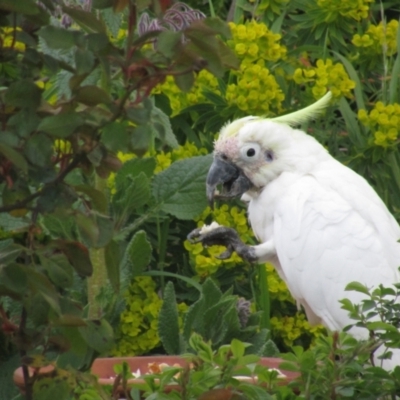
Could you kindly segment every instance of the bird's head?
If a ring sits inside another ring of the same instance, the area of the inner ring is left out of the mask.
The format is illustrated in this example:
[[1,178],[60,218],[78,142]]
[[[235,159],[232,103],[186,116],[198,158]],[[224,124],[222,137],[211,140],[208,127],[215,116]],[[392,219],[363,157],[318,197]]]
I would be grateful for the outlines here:
[[327,153],[323,147],[311,137],[301,131],[294,129],[289,126],[302,123],[319,114],[328,104],[332,95],[329,91],[325,96],[312,105],[302,110],[284,116],[271,119],[250,116],[236,120],[223,127],[218,138],[215,143],[214,159],[207,176],[207,196],[211,207],[216,196],[223,199],[239,197],[246,192],[252,189],[259,189],[264,187],[283,172],[293,170],[306,172],[319,158],[314,156]]

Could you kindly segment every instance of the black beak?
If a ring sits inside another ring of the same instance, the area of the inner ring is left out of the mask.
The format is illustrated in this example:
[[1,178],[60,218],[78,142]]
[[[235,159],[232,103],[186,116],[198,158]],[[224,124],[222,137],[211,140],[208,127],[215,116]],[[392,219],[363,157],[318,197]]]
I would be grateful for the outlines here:
[[[238,197],[247,191],[253,186],[251,182],[243,173],[239,168],[232,163],[217,156],[215,156],[207,176],[206,185],[207,200],[208,199],[210,207],[213,208],[214,198],[227,199]],[[222,185],[221,193],[216,195],[215,192],[218,185]]]

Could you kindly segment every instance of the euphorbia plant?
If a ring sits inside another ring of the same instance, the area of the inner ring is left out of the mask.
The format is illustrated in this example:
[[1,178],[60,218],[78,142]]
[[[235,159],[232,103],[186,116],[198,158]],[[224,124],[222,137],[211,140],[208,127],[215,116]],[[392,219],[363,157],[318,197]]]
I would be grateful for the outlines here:
[[[215,19],[197,19],[180,31],[151,30],[139,37],[136,29],[138,17],[146,4],[130,0],[97,0],[83,9],[68,2],[21,0],[17,2],[1,0],[0,39],[2,66],[0,74],[0,183],[2,194],[0,209],[0,225],[2,229],[0,277],[0,308],[3,331],[12,338],[22,360],[26,386],[26,398],[31,399],[34,391],[46,389],[28,376],[28,366],[38,367],[49,363],[48,354],[57,354],[57,376],[76,376],[73,372],[59,369],[68,365],[78,369],[88,369],[93,358],[109,349],[113,338],[112,328],[104,317],[105,311],[97,301],[101,288],[110,285],[118,292],[120,247],[115,217],[110,210],[104,179],[122,166],[115,153],[122,150],[141,155],[149,149],[155,149],[166,144],[173,146],[177,144],[167,118],[149,97],[152,89],[171,74],[182,89],[190,88],[195,72],[208,67],[214,74],[221,75],[226,65],[235,65],[235,58],[216,35],[226,35],[230,32],[223,23]],[[120,42],[110,40],[110,23],[114,17],[111,9],[126,26],[127,37]],[[56,386],[66,394],[73,390],[75,378],[66,381],[53,379],[45,385]],[[82,279],[89,278],[87,306],[77,290]],[[19,305],[19,311],[10,314],[7,297]],[[160,17],[167,4],[156,3],[153,10]],[[138,186],[135,193],[146,189]]]

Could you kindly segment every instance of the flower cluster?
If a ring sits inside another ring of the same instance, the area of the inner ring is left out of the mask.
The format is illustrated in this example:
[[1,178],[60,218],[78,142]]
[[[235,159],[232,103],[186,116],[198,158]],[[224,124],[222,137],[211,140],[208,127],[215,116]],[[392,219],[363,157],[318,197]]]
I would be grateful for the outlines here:
[[387,147],[395,141],[397,140],[400,129],[400,104],[397,103],[386,105],[379,101],[375,105],[373,109],[368,114],[366,110],[362,109],[358,111],[358,117],[361,123],[372,130],[374,137],[374,144],[378,146]]
[[[240,70],[231,72],[232,76],[231,83],[227,86],[226,99],[229,105],[237,105],[241,110],[255,114],[263,115],[281,111],[281,104],[284,99],[284,95],[275,78],[267,66],[268,61],[275,63],[280,60],[286,58],[287,48],[280,44],[281,36],[270,31],[265,24],[253,21],[243,24],[230,23],[233,38],[227,42],[241,62]],[[168,97],[174,115],[186,107],[206,101],[204,90],[210,91],[221,96],[217,79],[207,71],[202,70],[197,76],[193,87],[189,93],[183,93],[176,85],[172,77],[168,77],[165,82],[157,87],[153,93],[162,93]]]
[[397,33],[399,24],[397,20],[392,20],[388,23],[381,22],[377,25],[370,25],[365,33],[361,35],[356,33],[353,37],[352,43],[357,47],[362,49],[365,53],[372,55],[377,55],[384,54],[388,56],[393,56],[397,51]]
[[297,84],[311,83],[315,84],[312,88],[312,93],[316,99],[322,97],[326,92],[329,89],[334,97],[338,98],[342,96],[351,97],[351,91],[355,86],[355,82],[350,79],[342,63],[335,63],[330,59],[325,60],[319,59],[316,63],[316,67],[301,68],[296,69],[293,78]]
[[[223,246],[212,246],[205,249],[201,243],[191,243],[185,240],[184,247],[190,252],[192,261],[196,272],[199,276],[203,277],[214,274],[220,267],[230,268],[234,267],[242,262],[241,258],[235,253],[229,259],[225,260],[218,259],[216,256],[220,255],[225,249]],[[230,208],[225,204],[219,208],[212,211],[208,206],[198,219],[198,227],[202,227],[210,217],[215,221],[221,225],[235,228],[244,242],[251,240],[252,234],[247,222],[246,211],[235,206]]]
[[271,32],[265,24],[253,20],[244,24],[237,24],[231,23],[229,24],[232,34],[232,39],[227,42],[242,62],[242,63],[247,64],[261,60],[275,62],[286,57],[287,50],[286,47],[280,44],[281,35]]
[[281,302],[289,302],[293,303],[294,301],[285,283],[279,276],[276,270],[271,263],[266,263],[267,277],[267,281],[268,289],[270,296],[271,300],[277,300]]
[[303,313],[298,312],[293,316],[283,316],[279,318],[275,316],[271,318],[270,322],[271,322],[272,331],[274,336],[278,336],[282,339],[286,346],[291,347],[297,339],[300,339],[303,335],[310,336],[311,334],[311,344],[314,343],[316,338],[325,332],[325,328],[321,325],[311,326]]
[[369,11],[369,7],[373,0],[317,0],[318,7],[326,13],[326,22],[330,22],[335,21],[342,17],[349,18],[359,21],[367,17]]
[[127,306],[125,310],[121,313],[120,320],[116,335],[117,342],[114,354],[119,356],[126,355],[138,355],[143,354],[156,347],[161,343],[157,332],[158,322],[158,315],[163,301],[157,295],[155,282],[149,277],[136,277],[131,284],[125,297]]
[[266,68],[263,60],[259,60],[257,63],[251,64],[242,63],[239,71],[235,73],[236,77],[236,83],[229,84],[227,88],[226,97],[228,104],[235,104],[242,110],[250,114],[267,115],[273,113],[273,110],[281,111],[281,104],[284,99],[284,95],[274,76],[270,72],[268,68]]
[[[147,353],[151,350],[160,345],[160,340],[157,329],[158,327],[158,316],[162,305],[162,301],[159,296],[156,290],[156,285],[151,277],[135,277],[132,282],[125,297],[127,306],[125,310],[121,313],[120,322],[116,334],[116,346],[112,354],[119,356],[133,356]],[[182,326],[182,316],[188,307],[184,302],[177,305],[180,317],[179,321]]]
[[226,99],[229,105],[234,104],[239,108],[247,113],[263,115],[269,114],[281,111],[281,104],[284,99],[284,95],[274,76],[267,66],[267,62],[276,62],[286,57],[287,49],[279,43],[281,36],[270,31],[265,24],[251,21],[244,24],[238,24],[230,23],[230,27],[232,32],[232,39],[227,42],[241,62],[240,69],[231,73],[235,80],[227,86]]
[[21,30],[21,28],[17,28],[15,29],[11,27],[3,27],[1,28],[0,29],[0,48],[11,48],[11,47],[16,50],[21,52],[25,51],[25,43],[21,42],[16,39],[16,33]]

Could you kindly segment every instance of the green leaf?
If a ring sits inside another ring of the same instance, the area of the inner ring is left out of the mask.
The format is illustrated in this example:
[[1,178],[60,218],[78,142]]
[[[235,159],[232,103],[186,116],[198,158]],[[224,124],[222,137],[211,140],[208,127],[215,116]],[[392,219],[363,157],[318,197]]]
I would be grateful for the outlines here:
[[231,36],[231,31],[229,25],[224,21],[217,17],[207,17],[209,18],[205,18],[202,22],[208,27],[212,29],[212,30],[215,34],[219,34],[225,39],[230,39],[232,35]]
[[367,287],[364,285],[358,282],[352,281],[354,282],[350,282],[345,288],[346,291],[355,291],[369,295],[370,293]]
[[50,279],[57,287],[62,288],[67,288],[71,286],[73,282],[73,270],[71,265],[63,254],[55,254],[50,257],[48,255],[40,257],[41,263],[45,269]]
[[129,136],[125,126],[121,123],[117,122],[110,122],[103,127],[101,132],[102,142],[105,146],[109,150],[116,153],[119,151],[126,151],[129,145]]
[[365,145],[365,139],[362,134],[357,118],[347,101],[343,96],[339,101],[340,109],[341,113],[346,123],[348,133],[354,145],[361,147]]
[[59,296],[54,286],[44,274],[37,271],[31,266],[23,267],[27,278],[27,282],[29,286],[32,291],[38,293],[47,301],[51,308],[59,314],[61,313],[59,302]]
[[146,173],[141,172],[138,176],[132,177],[128,175],[124,184],[123,188],[118,188],[113,200],[115,205],[119,211],[121,215],[129,215],[133,210],[143,206],[149,201],[150,197],[150,188],[149,181],[145,174]]
[[367,329],[371,330],[372,331],[380,330],[387,331],[391,332],[398,333],[398,329],[394,326],[388,323],[380,321],[373,321],[375,322],[370,322],[366,324]]
[[100,353],[104,353],[110,351],[113,345],[113,330],[107,321],[103,319],[104,320],[89,321],[91,320],[86,321],[87,325],[83,327],[79,327],[78,329],[88,346]]
[[90,200],[91,204],[93,207],[93,209],[101,213],[106,213],[108,208],[108,201],[104,193],[103,192],[96,189],[92,186],[88,185],[77,185],[73,188],[78,192],[80,192],[86,195]]
[[76,74],[79,75],[87,74],[87,73],[91,72],[92,68],[93,68],[95,59],[92,52],[88,50],[79,48],[76,48],[74,56],[75,56],[75,62]]
[[157,50],[167,58],[172,58],[177,52],[182,39],[182,32],[178,31],[179,32],[167,31],[162,31],[158,37],[157,42]]
[[139,173],[144,173],[146,177],[150,179],[153,175],[156,164],[155,158],[150,157],[144,158],[134,158],[124,163],[123,165],[117,173],[115,177],[115,181],[117,190],[124,190],[127,177],[130,176],[133,178],[141,174]]
[[106,28],[103,22],[96,18],[96,14],[79,9],[75,8],[71,8],[66,6],[62,6],[62,10],[67,14],[85,31],[89,33],[106,33]]
[[55,142],[49,138],[46,134],[38,132],[34,134],[29,137],[25,144],[24,153],[32,165],[43,167],[49,167],[52,162],[52,158],[54,154],[54,150],[53,146]]
[[115,240],[111,240],[105,248],[105,259],[107,271],[107,275],[110,282],[115,292],[119,292],[120,284],[120,260],[121,260],[119,244]]
[[33,387],[33,397],[36,400],[50,400],[54,399],[61,400],[70,400],[70,393],[71,389],[68,381],[62,378],[56,379],[57,375],[55,372],[55,376],[51,377],[47,377],[45,376],[35,380]]
[[158,327],[158,332],[166,352],[171,355],[180,354],[180,338],[178,318],[178,313],[174,288],[173,282],[169,281],[165,287],[163,297],[163,303],[161,307],[158,319],[159,320]]
[[39,13],[40,9],[35,2],[36,1],[30,0],[17,0],[19,1],[11,0],[0,0],[0,9],[13,12],[18,13],[29,15],[35,15]]
[[41,89],[30,80],[28,79],[21,79],[11,84],[9,88],[5,91],[5,103],[10,106],[18,107],[35,108],[40,105],[41,97]]
[[16,259],[21,253],[24,249],[21,245],[15,244],[12,239],[6,239],[0,241],[0,265],[3,265],[8,264],[16,260]]
[[89,255],[89,251],[84,245],[79,242],[75,241],[58,240],[54,242],[60,250],[64,253],[76,271],[80,276],[84,277],[91,276],[93,269]]
[[202,288],[202,287],[197,281],[193,279],[180,274],[173,273],[165,271],[150,270],[152,271],[148,271],[142,272],[141,276],[161,276],[170,277],[182,280],[183,281],[197,289],[197,290],[201,292]]
[[27,138],[32,132],[36,130],[39,123],[40,119],[33,109],[29,108],[23,108],[17,113],[12,116],[8,121],[7,126],[13,130],[14,133],[20,137]]
[[0,265],[0,295],[9,295],[14,298],[18,298],[24,294],[27,289],[28,281],[24,267],[16,263],[12,263],[7,265]]
[[64,239],[71,240],[75,239],[75,227],[74,218],[70,216],[65,213],[59,213],[55,214],[46,214],[41,218],[40,223],[47,233],[55,239],[60,238]]
[[150,261],[151,257],[152,248],[150,243],[147,238],[145,231],[138,231],[133,237],[127,248],[128,255],[130,260],[132,264],[133,276],[137,276],[141,274],[148,265]]
[[158,136],[164,143],[173,148],[177,148],[179,144],[178,143],[176,138],[172,130],[170,120],[166,114],[158,108],[154,107],[151,112],[150,124],[154,127],[154,129]]
[[183,160],[175,162],[167,169],[161,172],[154,177],[153,184],[153,194],[157,202],[161,204],[162,210],[180,219],[191,219],[197,216],[204,210],[207,205],[205,190],[205,183],[207,174],[212,161],[212,157],[208,155]]
[[0,153],[7,159],[24,173],[28,173],[28,164],[24,157],[18,152],[11,147],[6,145],[7,144],[0,143]]
[[151,101],[147,99],[146,100],[139,104],[135,105],[131,105],[125,109],[126,114],[129,120],[133,122],[138,125],[142,125],[147,123],[150,120],[151,112],[154,106],[153,105],[152,101]]
[[94,106],[101,103],[107,104],[111,102],[110,96],[102,89],[94,85],[89,85],[83,86],[75,90],[75,99],[80,102],[86,105],[90,106]]
[[75,217],[79,232],[86,243],[95,248],[100,248],[105,246],[109,243],[113,236],[113,232],[114,226],[113,220],[109,217],[92,211],[89,215],[85,215],[81,213],[77,213]]
[[83,33],[81,32],[69,30],[57,27],[50,25],[46,25],[48,26],[43,27],[38,31],[38,35],[43,38],[49,47],[53,49],[63,49],[68,50],[74,47],[77,42],[83,37]]
[[39,125],[38,130],[49,134],[56,137],[65,138],[72,134],[79,126],[83,125],[84,121],[82,117],[78,114],[74,112],[66,112],[54,116],[50,116],[43,119]]
[[179,88],[181,90],[184,92],[189,92],[190,90],[193,86],[194,85],[195,77],[194,73],[191,70],[190,72],[183,74],[178,74],[174,75],[174,79],[175,83]]

